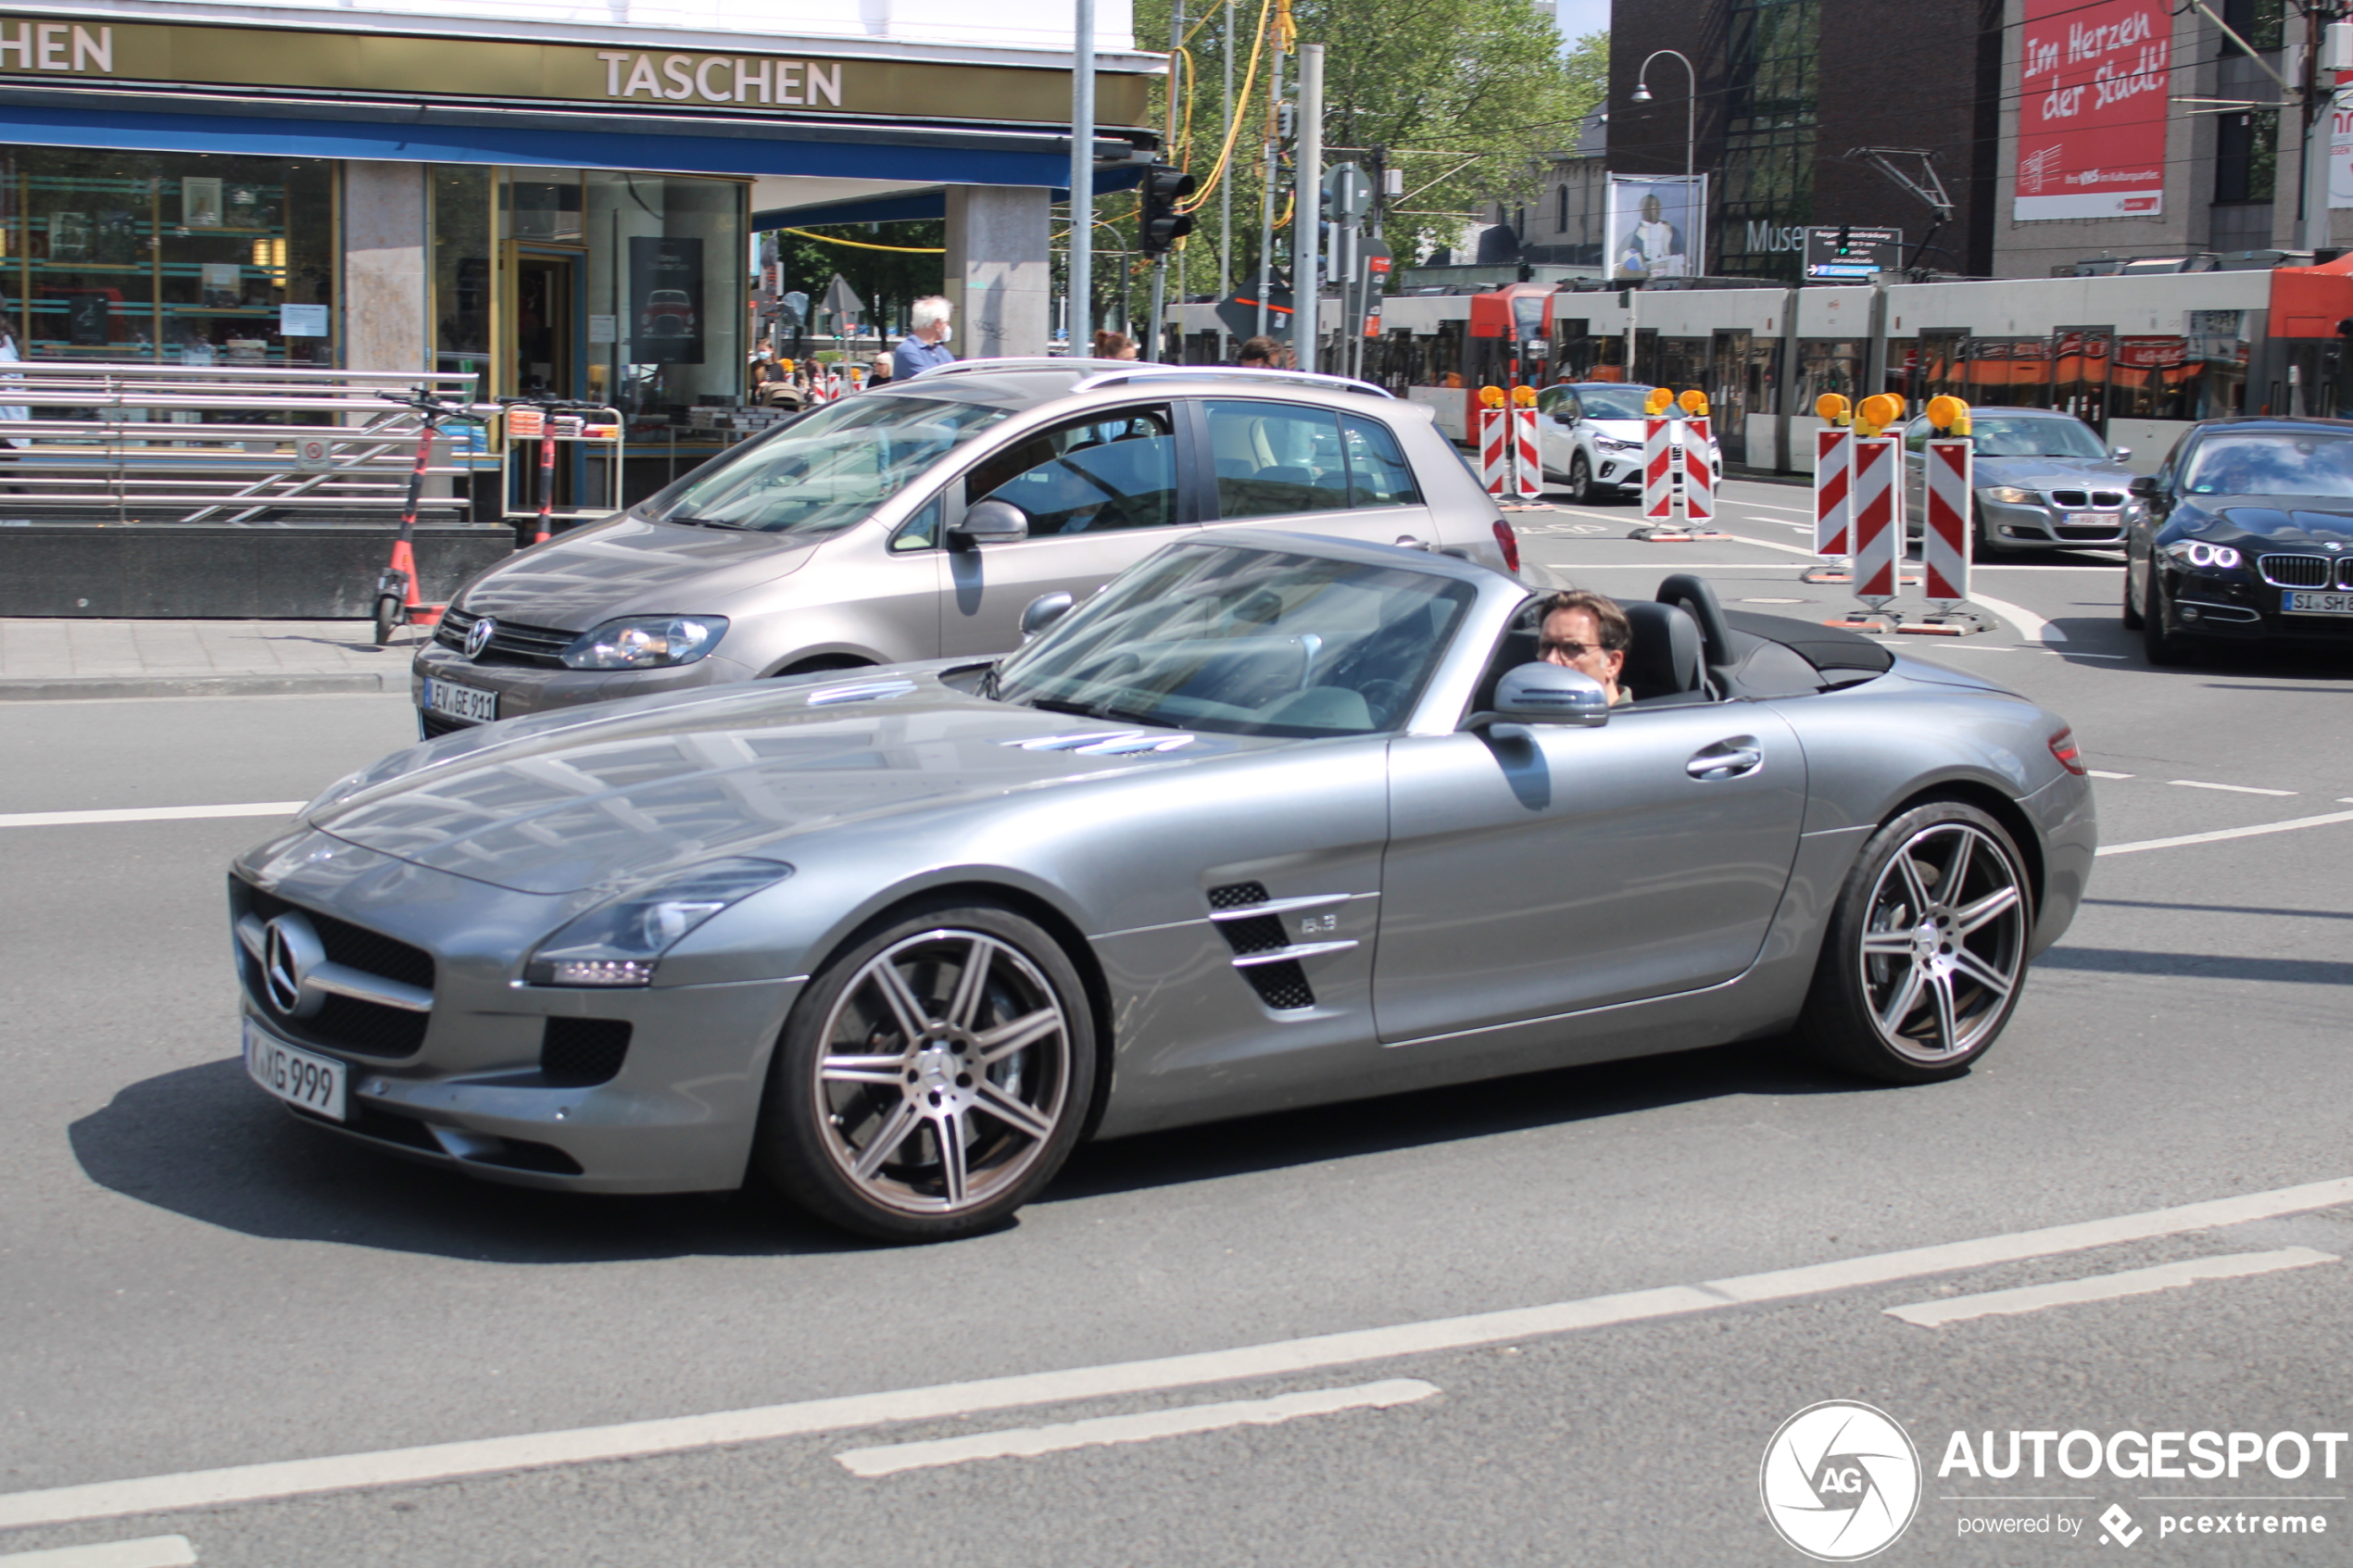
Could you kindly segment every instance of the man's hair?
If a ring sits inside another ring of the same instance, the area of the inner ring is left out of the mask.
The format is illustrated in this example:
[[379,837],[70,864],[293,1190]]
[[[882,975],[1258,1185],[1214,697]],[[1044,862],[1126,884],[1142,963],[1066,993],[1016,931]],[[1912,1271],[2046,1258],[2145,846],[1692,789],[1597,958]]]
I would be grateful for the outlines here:
[[949,320],[952,313],[952,305],[945,296],[933,295],[916,299],[911,308],[911,323],[912,328],[919,330]]
[[1537,625],[1540,635],[1544,625],[1554,614],[1563,611],[1580,610],[1591,613],[1599,627],[1602,646],[1605,649],[1622,652],[1630,646],[1632,629],[1630,621],[1622,608],[1611,598],[1590,590],[1575,589],[1553,593],[1541,603]]
[[1246,365],[1255,362],[1263,362],[1272,366],[1277,357],[1278,347],[1270,336],[1253,336],[1240,345],[1237,352],[1237,364]]

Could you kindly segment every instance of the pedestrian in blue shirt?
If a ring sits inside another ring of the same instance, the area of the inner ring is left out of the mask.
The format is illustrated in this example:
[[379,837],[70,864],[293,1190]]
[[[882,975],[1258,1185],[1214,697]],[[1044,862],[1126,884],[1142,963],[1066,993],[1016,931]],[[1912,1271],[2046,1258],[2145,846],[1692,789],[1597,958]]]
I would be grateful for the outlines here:
[[945,297],[928,296],[916,300],[911,308],[912,329],[893,351],[891,380],[903,382],[934,366],[954,362],[955,355],[945,345],[952,332],[950,318],[953,307]]

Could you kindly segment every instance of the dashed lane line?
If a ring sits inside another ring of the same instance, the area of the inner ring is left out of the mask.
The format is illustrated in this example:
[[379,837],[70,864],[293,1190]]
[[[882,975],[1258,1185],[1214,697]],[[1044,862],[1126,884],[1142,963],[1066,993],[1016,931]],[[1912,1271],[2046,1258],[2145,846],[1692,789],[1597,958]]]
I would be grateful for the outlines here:
[[179,807],[118,809],[0,814],[0,828],[115,823],[262,817],[290,817],[302,809],[304,802],[293,801]]
[[2063,1306],[2118,1299],[2192,1286],[2202,1282],[2242,1278],[2342,1261],[2339,1257],[2309,1248],[2296,1247],[2266,1252],[2202,1258],[2102,1275],[1915,1303],[1886,1309],[1887,1315],[1926,1328],[1981,1317],[2016,1315]]
[[175,1535],[0,1555],[0,1568],[190,1568],[199,1561],[191,1542],[184,1536]]
[[875,1478],[911,1471],[1008,1457],[1030,1457],[1089,1447],[1127,1444],[1252,1425],[1271,1425],[1304,1417],[1360,1410],[1382,1410],[1419,1401],[1440,1393],[1438,1386],[1418,1379],[1398,1379],[1348,1387],[1309,1391],[1260,1399],[1220,1402],[927,1441],[850,1449],[835,1455],[838,1463],[862,1478]]
[[2297,791],[2180,779],[2168,781],[2171,786],[2282,797],[2296,796]]
[[836,1431],[1303,1373],[1796,1298],[2206,1230],[2353,1203],[2353,1175],[2287,1187],[2097,1220],[1718,1280],[1107,1365],[1030,1374],[714,1413],[202,1471],[0,1495],[0,1529],[80,1522],[611,1461]]
[[2099,847],[2095,854],[2100,857],[2209,843],[2353,822],[2353,810],[2309,817],[2262,824]]
[[2127,780],[2137,776],[2132,773],[2106,771],[2095,769],[2086,769],[2088,776],[2097,779],[2109,780]]

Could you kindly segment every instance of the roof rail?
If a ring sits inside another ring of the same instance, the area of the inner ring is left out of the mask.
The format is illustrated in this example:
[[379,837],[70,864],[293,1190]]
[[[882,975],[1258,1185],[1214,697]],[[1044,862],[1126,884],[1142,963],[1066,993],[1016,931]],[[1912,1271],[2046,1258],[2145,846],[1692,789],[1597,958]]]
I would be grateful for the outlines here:
[[1228,366],[1195,366],[1123,362],[1119,370],[1088,377],[1072,388],[1074,394],[1140,380],[1176,378],[1207,379],[1233,379],[1309,385],[1392,398],[1394,395],[1378,384],[1351,378],[1301,370],[1256,369]]
[[909,381],[963,373],[983,373],[1010,370],[1036,370],[1042,369],[1075,370],[1088,366],[1114,366],[1128,363],[1125,361],[1093,359],[1089,357],[1049,356],[1012,356],[952,361],[921,370]]

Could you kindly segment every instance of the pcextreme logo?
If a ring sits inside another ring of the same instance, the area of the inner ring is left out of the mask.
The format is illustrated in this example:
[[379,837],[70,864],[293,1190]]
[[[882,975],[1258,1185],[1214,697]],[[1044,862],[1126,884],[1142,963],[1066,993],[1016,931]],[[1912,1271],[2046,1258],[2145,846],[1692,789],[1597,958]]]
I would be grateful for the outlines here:
[[1913,1521],[1920,1498],[1922,1470],[1916,1449],[1901,1425],[1877,1408],[1851,1400],[1828,1400],[1805,1408],[1783,1423],[1768,1444],[1760,1469],[1760,1492],[1766,1513],[1776,1531],[1795,1549],[1820,1562],[1847,1562],[1870,1557],[1894,1542]]

